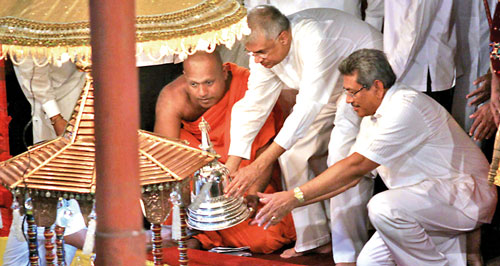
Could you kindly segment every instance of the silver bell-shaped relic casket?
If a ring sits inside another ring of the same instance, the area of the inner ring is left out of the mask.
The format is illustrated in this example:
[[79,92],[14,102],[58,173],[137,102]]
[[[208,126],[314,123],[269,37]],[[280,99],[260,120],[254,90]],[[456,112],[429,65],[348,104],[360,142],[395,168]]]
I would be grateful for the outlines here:
[[[203,231],[212,231],[225,229],[236,225],[247,219],[250,213],[242,197],[228,197],[224,196],[224,188],[230,183],[229,171],[224,165],[217,160],[215,160],[203,167],[194,174],[194,185],[191,198],[192,202],[188,209],[188,218],[187,223],[192,228]],[[201,131],[202,137],[201,149],[215,154],[215,152],[209,138],[208,132],[209,128],[208,123],[202,118],[199,127]]]

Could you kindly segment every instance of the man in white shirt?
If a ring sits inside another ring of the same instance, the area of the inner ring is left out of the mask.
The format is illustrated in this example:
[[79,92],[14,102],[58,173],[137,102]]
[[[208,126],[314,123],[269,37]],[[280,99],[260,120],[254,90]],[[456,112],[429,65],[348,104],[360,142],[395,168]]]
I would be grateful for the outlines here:
[[[272,5],[279,9],[283,14],[287,16],[306,9],[315,8],[332,8],[344,11],[360,19],[361,19],[361,0],[289,0],[285,1],[275,0],[245,0],[245,5],[249,10],[259,5]],[[365,12],[365,20],[363,20],[377,29],[381,31],[383,23],[384,0],[368,0]]]
[[[463,128],[472,136],[476,139],[480,140],[491,137],[496,132],[495,125],[490,111],[489,102],[490,91],[489,82],[481,82],[478,87],[473,82],[488,72],[489,66],[489,28],[484,5],[482,0],[473,0],[471,1],[456,1],[453,12],[457,29],[457,38],[459,45],[457,45],[457,50],[455,58],[457,66],[457,80],[453,100],[452,115]],[[492,13],[496,5],[497,0],[488,0],[491,11]],[[471,120],[470,116],[476,113]],[[471,96],[472,92],[474,97]]]
[[[356,50],[364,47],[381,49],[381,34],[374,28],[344,12],[333,9],[312,9],[301,11],[287,18],[272,6],[258,6],[248,13],[248,22],[252,32],[246,43],[246,49],[251,52],[250,73],[247,93],[232,109],[230,156],[226,164],[232,172],[233,180],[226,190],[228,194],[243,195],[263,169],[274,163],[278,158],[287,188],[299,186],[315,176],[310,166],[310,162],[326,153],[329,139],[337,107],[337,99],[342,94],[341,85],[341,77],[337,67],[340,61]],[[344,203],[332,203],[333,213],[339,217],[332,216],[333,255],[336,263],[353,263],[367,237],[366,224],[361,222],[355,229],[351,219],[364,219],[356,213],[346,213],[340,210]],[[250,165],[235,171],[242,158],[248,159],[251,145],[257,133],[276,102],[284,86],[298,91],[293,109],[273,143]],[[326,245],[330,240],[327,218],[323,206],[319,203],[314,205],[295,210],[293,214],[297,237],[295,249],[288,250],[281,254],[285,257],[295,256],[299,253]],[[343,194],[348,198],[356,198],[366,202],[371,195],[372,187],[371,179],[350,190],[353,195]],[[349,134],[338,135],[339,143],[348,147],[337,146],[341,158],[345,157],[353,140]],[[350,132],[350,123],[344,123],[348,128],[338,131],[343,133]],[[365,213],[364,204],[354,204],[361,208],[360,213]],[[348,108],[338,107],[342,111],[353,111]],[[324,162],[320,171],[327,167]],[[348,116],[339,113],[340,118]],[[358,130],[356,125],[352,130]]]
[[[67,223],[65,227],[64,236],[64,252],[66,265],[70,265],[76,252],[77,248],[82,248],[84,243],[87,230],[77,201],[73,199],[67,201],[63,200],[66,207],[59,208],[57,212],[58,218],[60,220],[64,214]],[[15,225],[23,226],[26,238],[28,237],[27,232],[27,222],[26,224],[24,216],[18,216],[19,221],[13,222],[11,228],[5,249],[3,260],[3,265],[8,266],[29,265],[29,252],[28,243],[24,237],[20,235],[16,235]],[[45,241],[43,227],[37,227],[38,257],[41,266],[47,265],[45,258],[46,250],[44,245]],[[56,253],[56,248],[54,248],[54,256]],[[55,235],[53,238],[55,244]],[[54,233],[54,227],[52,229]]]
[[417,0],[404,0],[400,1],[386,1],[384,5],[385,10],[384,19],[384,50],[399,82],[418,90],[426,93],[443,105],[447,110],[451,111],[453,96],[452,88],[455,84],[455,74],[456,70],[454,59],[457,44],[455,27],[452,21],[452,13],[453,1]]
[[482,224],[491,221],[497,201],[496,188],[487,182],[489,166],[485,156],[443,107],[429,97],[402,84],[393,85],[396,78],[384,54],[379,50],[364,49],[354,53],[341,63],[339,70],[344,76],[344,89],[347,95],[346,100],[362,119],[360,131],[353,149],[353,154],[331,166],[328,170],[295,190],[269,194],[260,194],[261,202],[266,204],[257,215],[254,222],[263,225],[267,223],[274,224],[294,207],[333,197],[357,183],[366,173],[376,169],[389,190],[379,193],[370,200],[368,207],[370,220],[377,231],[364,247],[358,258],[357,265],[465,265],[465,232],[473,230]]
[[77,69],[74,63],[68,61],[58,66],[54,64],[47,64],[44,66],[37,66],[32,59],[26,58],[23,63],[13,66],[21,88],[32,108],[33,118],[33,142],[36,143],[47,140],[53,139],[62,134],[75,106],[85,82],[85,74]]
[[[69,61],[59,65],[50,63],[43,66],[37,66],[31,58],[27,58],[20,64],[14,64],[14,68],[19,84],[33,111],[33,143],[53,139],[62,134],[78,100],[85,82],[85,73],[78,70],[75,64]],[[154,121],[154,108],[159,92],[163,87],[182,73],[182,65],[178,64],[181,60],[176,56],[162,56],[153,52],[142,51],[136,56],[137,64],[139,68],[141,112],[141,129],[153,131]]]

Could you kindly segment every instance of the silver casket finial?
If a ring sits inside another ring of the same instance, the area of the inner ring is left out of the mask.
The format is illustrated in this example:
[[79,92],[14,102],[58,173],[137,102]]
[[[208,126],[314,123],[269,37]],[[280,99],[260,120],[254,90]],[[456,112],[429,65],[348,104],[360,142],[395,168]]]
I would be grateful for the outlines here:
[[[192,193],[192,202],[188,208],[188,225],[192,228],[204,231],[212,231],[225,229],[238,224],[245,220],[249,217],[250,212],[244,202],[242,197],[228,197],[224,196],[224,189],[230,181],[229,172],[225,166],[216,159],[203,167],[194,174],[194,187]],[[200,128],[202,141],[200,148],[208,152],[215,153],[208,132],[210,128],[206,120],[203,117],[198,127]]]

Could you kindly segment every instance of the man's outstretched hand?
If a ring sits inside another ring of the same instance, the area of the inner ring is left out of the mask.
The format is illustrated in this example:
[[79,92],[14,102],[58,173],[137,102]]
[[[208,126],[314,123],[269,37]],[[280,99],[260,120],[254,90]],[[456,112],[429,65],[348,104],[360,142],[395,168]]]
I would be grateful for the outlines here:
[[266,229],[270,226],[278,224],[280,221],[282,219],[295,208],[299,206],[299,202],[294,196],[293,191],[283,191],[271,194],[257,193],[260,199],[261,203],[266,204],[259,211],[254,220],[250,223],[254,225],[264,226],[264,229]]

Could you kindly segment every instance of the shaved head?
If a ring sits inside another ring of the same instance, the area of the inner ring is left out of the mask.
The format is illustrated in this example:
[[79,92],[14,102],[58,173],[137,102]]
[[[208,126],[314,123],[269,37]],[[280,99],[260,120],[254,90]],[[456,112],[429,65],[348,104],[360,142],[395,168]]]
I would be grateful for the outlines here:
[[222,63],[221,57],[217,51],[210,53],[200,51],[188,57],[183,63],[184,69],[184,77],[187,83],[186,90],[187,93],[192,102],[204,108],[209,108],[221,100],[228,88],[226,81],[228,78],[228,67],[224,66]]
[[222,71],[222,60],[219,53],[216,51],[209,53],[203,51],[199,51],[194,54],[189,56],[183,63],[185,73],[187,68],[188,72],[191,68],[203,65],[208,68],[215,69],[221,69]]

